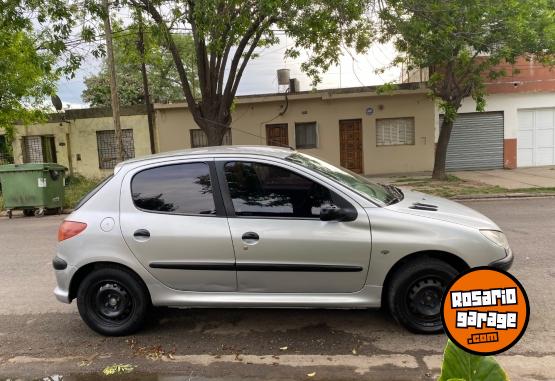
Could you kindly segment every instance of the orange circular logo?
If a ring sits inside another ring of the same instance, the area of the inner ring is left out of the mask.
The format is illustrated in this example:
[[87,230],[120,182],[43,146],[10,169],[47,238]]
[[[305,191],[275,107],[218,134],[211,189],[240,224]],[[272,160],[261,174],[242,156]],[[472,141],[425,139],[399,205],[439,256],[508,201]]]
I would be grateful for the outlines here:
[[449,338],[460,348],[473,354],[482,355],[493,355],[504,351],[515,345],[525,332],[530,314],[528,298],[524,289],[518,280],[512,275],[507,272],[487,267],[478,267],[461,274],[449,286],[443,296],[441,310],[444,328]]

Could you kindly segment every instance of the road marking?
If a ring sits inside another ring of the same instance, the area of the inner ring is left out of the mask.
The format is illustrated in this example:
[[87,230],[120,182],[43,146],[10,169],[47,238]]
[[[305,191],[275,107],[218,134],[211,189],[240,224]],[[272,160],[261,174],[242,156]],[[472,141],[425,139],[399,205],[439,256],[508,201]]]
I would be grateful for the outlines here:
[[296,367],[331,367],[344,366],[353,368],[357,374],[364,374],[369,372],[372,368],[384,366],[392,366],[403,368],[417,369],[419,366],[415,356],[400,354],[368,356],[338,355],[282,355],[278,356],[274,355],[240,355],[224,355],[220,356],[206,355],[173,355],[173,359],[163,358],[163,361],[188,363],[192,365],[197,365],[208,366],[215,363],[251,364],[258,365],[278,365]]

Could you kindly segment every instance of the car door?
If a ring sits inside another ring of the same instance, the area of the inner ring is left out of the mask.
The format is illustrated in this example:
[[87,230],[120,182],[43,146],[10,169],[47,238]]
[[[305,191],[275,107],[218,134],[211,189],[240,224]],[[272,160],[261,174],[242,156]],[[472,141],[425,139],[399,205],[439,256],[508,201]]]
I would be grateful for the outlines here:
[[[364,286],[370,260],[371,244],[370,226],[366,212],[352,200],[340,195],[321,183],[289,168],[286,164],[261,160],[217,160],[217,167],[228,214],[229,225],[236,256],[238,290],[245,292],[304,293],[348,293],[358,291]],[[356,210],[356,217],[351,221],[320,221],[320,208],[332,205]]]
[[160,281],[169,287],[180,290],[197,291],[236,291],[235,257],[228,226],[215,173],[213,160],[202,160],[176,163],[163,163],[138,168],[127,173],[122,184],[120,214],[122,234],[127,244],[136,257],[149,272]]

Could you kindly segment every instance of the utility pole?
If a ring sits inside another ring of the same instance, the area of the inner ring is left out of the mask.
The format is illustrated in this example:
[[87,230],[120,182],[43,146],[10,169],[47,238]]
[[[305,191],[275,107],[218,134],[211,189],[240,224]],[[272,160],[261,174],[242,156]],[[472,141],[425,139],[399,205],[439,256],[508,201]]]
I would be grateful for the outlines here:
[[120,117],[120,109],[119,105],[120,103],[119,99],[116,75],[115,64],[113,49],[112,32],[110,20],[110,13],[108,0],[103,0],[103,5],[105,14],[104,23],[104,28],[105,36],[108,67],[110,75],[111,106],[112,110],[115,133],[117,161],[118,163],[124,160],[124,155]]
[[144,101],[146,106],[147,114],[147,118],[149,131],[150,141],[150,147],[151,153],[155,153],[154,122],[152,106],[150,99],[148,80],[146,68],[144,39],[143,22],[142,13],[141,9],[137,9],[138,23],[138,42],[137,44],[141,59],[141,68],[143,84],[144,96]]

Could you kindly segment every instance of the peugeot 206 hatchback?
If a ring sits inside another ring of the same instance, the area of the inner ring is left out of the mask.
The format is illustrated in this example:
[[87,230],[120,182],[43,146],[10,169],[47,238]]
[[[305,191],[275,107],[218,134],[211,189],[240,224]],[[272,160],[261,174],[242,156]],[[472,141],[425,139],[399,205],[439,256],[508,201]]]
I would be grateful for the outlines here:
[[76,298],[80,315],[90,328],[104,335],[126,335],[138,330],[145,320],[150,306],[199,307],[377,308],[384,305],[398,322],[413,332],[430,333],[441,331],[440,307],[443,290],[458,273],[472,267],[485,265],[506,269],[511,265],[513,257],[505,236],[494,222],[473,210],[452,201],[373,183],[364,177],[293,150],[258,146],[247,147],[231,146],[188,150],[157,155],[123,162],[116,167],[113,175],[88,194],[60,226],[58,250],[53,262],[57,279],[56,297],[67,304]]

